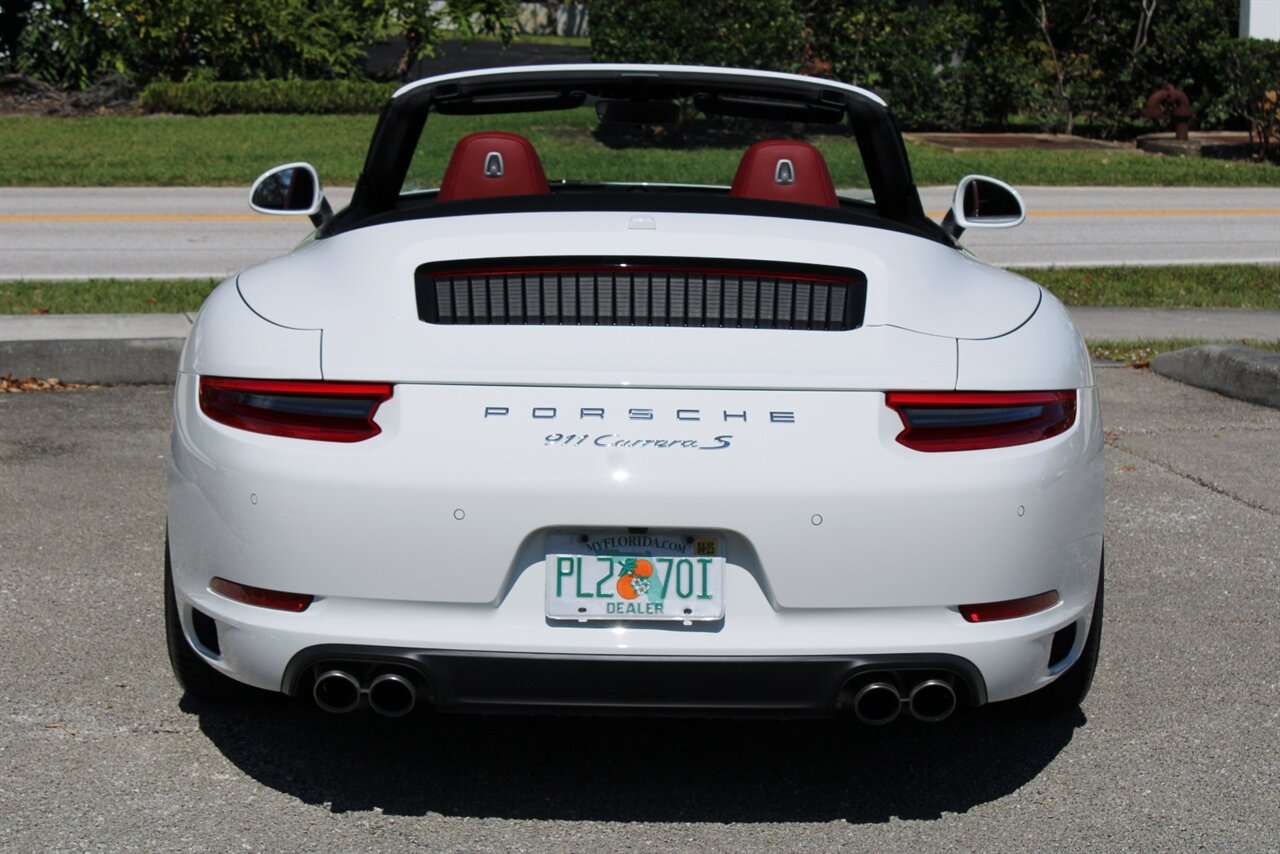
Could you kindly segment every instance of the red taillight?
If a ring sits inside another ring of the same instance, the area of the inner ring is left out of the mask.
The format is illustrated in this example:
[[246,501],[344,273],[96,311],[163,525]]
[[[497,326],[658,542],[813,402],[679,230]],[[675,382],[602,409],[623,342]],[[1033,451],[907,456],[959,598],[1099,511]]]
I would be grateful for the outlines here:
[[259,607],[294,612],[301,612],[307,609],[314,599],[312,595],[290,593],[263,589],[230,581],[220,577],[214,577],[209,586],[212,591],[235,601]]
[[1058,603],[1059,597],[1056,589],[1032,596],[1018,599],[973,605],[961,605],[959,611],[966,621],[975,623],[1011,619],[1025,616],[1045,610]]
[[886,404],[898,413],[905,427],[896,438],[899,443],[914,450],[930,452],[986,449],[1019,445],[1043,440],[1064,432],[1074,423],[1076,412],[1076,391],[1043,392],[886,392]]
[[240,429],[277,436],[335,442],[357,442],[377,436],[382,430],[374,421],[378,406],[392,397],[392,385],[385,383],[366,383],[237,379],[201,376],[199,395],[201,410],[213,420]]

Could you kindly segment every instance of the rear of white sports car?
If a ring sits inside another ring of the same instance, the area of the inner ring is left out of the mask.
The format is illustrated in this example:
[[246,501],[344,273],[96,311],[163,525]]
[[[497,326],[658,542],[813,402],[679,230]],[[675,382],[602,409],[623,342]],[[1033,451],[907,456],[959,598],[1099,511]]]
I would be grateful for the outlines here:
[[606,209],[468,213],[390,221],[330,235],[222,283],[203,309],[183,355],[177,386],[169,487],[172,653],[189,690],[233,681],[314,698],[327,710],[559,710],[680,713],[849,714],[880,724],[904,713],[939,721],[957,708],[1028,695],[1074,673],[1067,702],[1087,691],[1098,639],[1092,628],[1102,555],[1101,421],[1087,355],[1064,308],[1035,284],[984,266],[943,243],[902,230],[799,217],[611,206]]

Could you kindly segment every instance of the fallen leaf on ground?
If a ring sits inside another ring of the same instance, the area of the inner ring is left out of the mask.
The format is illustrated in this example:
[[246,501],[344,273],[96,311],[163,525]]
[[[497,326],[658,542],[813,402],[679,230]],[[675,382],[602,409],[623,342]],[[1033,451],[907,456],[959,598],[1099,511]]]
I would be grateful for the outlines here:
[[58,378],[38,379],[34,377],[16,378],[9,374],[0,377],[0,393],[38,392],[43,391],[64,391],[94,389],[101,388],[97,385],[76,383],[65,383]]

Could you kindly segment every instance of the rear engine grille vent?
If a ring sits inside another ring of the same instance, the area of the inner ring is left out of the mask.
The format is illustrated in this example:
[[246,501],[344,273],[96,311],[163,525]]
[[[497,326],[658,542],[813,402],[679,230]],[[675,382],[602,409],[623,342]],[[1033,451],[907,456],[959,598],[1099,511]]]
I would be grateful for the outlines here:
[[678,259],[556,259],[552,265],[545,259],[505,259],[500,262],[422,265],[415,273],[419,318],[427,323],[453,325],[545,325],[719,327],[813,330],[850,330],[860,327],[865,309],[866,279],[859,271],[843,268]]

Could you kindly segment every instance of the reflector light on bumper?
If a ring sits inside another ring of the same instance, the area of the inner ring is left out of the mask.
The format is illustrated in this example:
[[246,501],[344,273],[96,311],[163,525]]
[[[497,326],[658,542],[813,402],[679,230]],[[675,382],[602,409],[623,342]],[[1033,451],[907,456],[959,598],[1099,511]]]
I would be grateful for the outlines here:
[[259,607],[294,612],[301,612],[307,609],[314,599],[312,595],[274,591],[233,582],[220,577],[214,577],[209,586],[212,591],[235,601]]
[[392,396],[392,385],[387,383],[371,383],[238,379],[205,376],[200,378],[200,409],[211,419],[235,428],[276,436],[334,442],[357,442],[377,436],[382,430],[373,420],[378,407]]
[[896,438],[897,442],[915,450],[929,452],[973,450],[1013,446],[1044,440],[1065,432],[1074,423],[1076,415],[1076,391],[1041,392],[886,392],[886,405],[898,413],[905,427]]
[[1011,619],[1030,615],[1047,609],[1058,603],[1059,595],[1056,589],[1032,596],[1018,599],[973,605],[961,605],[959,611],[966,621],[975,623]]

